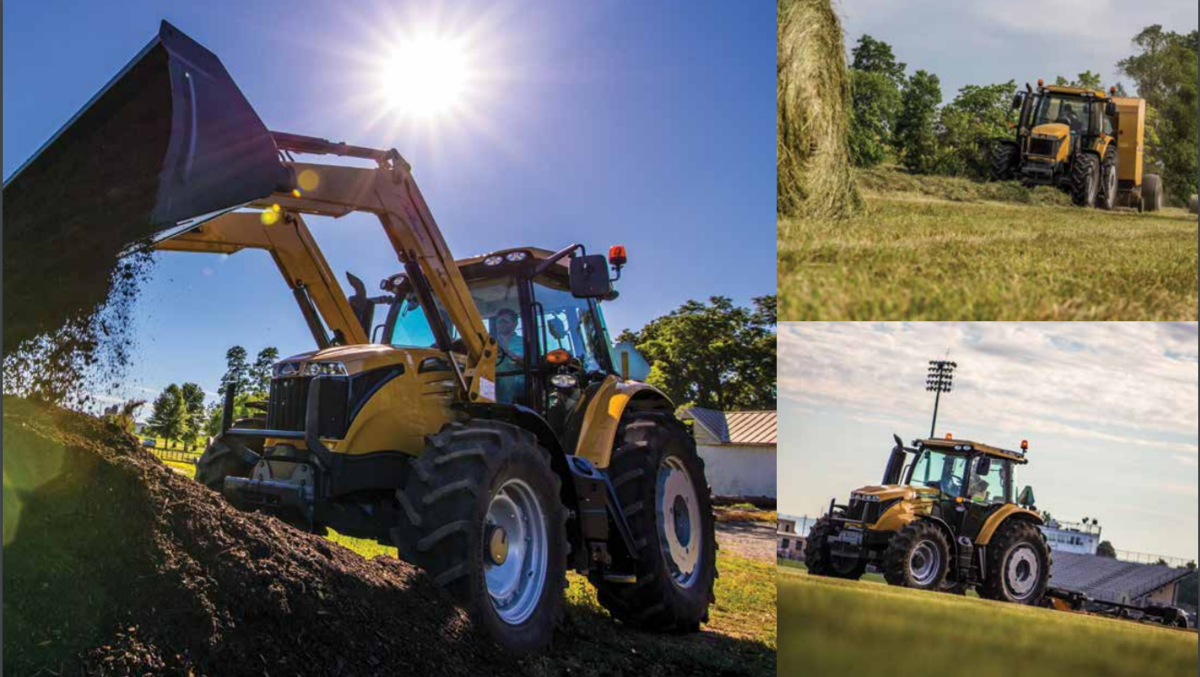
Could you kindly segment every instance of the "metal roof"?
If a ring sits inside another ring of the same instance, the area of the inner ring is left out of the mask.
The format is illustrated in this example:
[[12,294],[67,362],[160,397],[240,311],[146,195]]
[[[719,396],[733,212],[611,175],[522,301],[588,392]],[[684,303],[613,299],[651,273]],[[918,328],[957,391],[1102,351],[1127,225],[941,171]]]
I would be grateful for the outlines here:
[[1151,564],[1141,564],[1095,555],[1054,551],[1052,555],[1051,585],[1087,594],[1097,601],[1118,602],[1134,602],[1162,587],[1183,578],[1192,572],[1187,569]]
[[722,444],[741,445],[754,445],[773,446],[777,444],[776,424],[777,418],[777,411],[752,411],[726,412],[696,407],[684,410],[683,418],[693,420],[707,431]]

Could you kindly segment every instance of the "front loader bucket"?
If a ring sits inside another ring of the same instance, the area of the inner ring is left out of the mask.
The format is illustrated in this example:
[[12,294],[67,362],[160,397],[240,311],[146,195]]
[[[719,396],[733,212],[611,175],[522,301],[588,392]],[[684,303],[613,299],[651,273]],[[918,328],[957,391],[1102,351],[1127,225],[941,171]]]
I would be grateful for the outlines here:
[[211,217],[288,187],[291,181],[270,134],[216,56],[164,20],[157,36],[24,165],[5,181],[3,188],[4,298],[5,314],[3,346],[6,353],[21,341],[58,327],[67,319],[88,313],[107,298],[120,255],[187,229]]

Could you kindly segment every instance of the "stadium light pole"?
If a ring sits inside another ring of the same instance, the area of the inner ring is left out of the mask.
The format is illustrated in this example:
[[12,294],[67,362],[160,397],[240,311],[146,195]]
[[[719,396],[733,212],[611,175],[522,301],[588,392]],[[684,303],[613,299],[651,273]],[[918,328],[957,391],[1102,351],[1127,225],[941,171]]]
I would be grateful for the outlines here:
[[930,439],[935,437],[937,412],[940,401],[940,394],[951,392],[952,386],[953,372],[957,365],[954,361],[943,360],[931,360],[929,364],[929,369],[927,379],[926,390],[935,392],[935,404],[931,426]]

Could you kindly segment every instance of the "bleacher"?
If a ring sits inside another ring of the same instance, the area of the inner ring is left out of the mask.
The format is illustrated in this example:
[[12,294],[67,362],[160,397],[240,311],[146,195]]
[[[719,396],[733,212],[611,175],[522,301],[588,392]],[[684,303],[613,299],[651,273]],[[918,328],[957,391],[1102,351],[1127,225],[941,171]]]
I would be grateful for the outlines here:
[[1135,604],[1154,591],[1188,575],[1190,570],[1154,564],[1144,564],[1087,554],[1079,554],[1057,551],[1052,554],[1052,571],[1051,586],[1084,593],[1098,601]]

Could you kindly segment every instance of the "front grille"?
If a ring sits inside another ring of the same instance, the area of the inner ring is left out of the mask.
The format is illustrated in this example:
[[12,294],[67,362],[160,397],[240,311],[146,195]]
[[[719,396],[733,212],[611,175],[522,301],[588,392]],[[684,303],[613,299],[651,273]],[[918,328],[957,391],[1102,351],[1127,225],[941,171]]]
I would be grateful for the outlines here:
[[852,499],[849,504],[848,509],[848,516],[852,519],[860,521],[866,524],[871,524],[877,521],[880,514],[878,502],[866,501],[856,499]]
[[1029,143],[1029,155],[1052,157],[1057,156],[1057,148],[1058,142],[1055,140],[1032,138]]
[[[308,395],[311,377],[285,377],[272,380],[268,406],[267,429],[304,432]],[[320,400],[320,411],[321,419],[318,426],[320,436],[330,438],[342,438],[346,431],[348,419],[348,384],[345,378],[325,378],[321,385]]]

